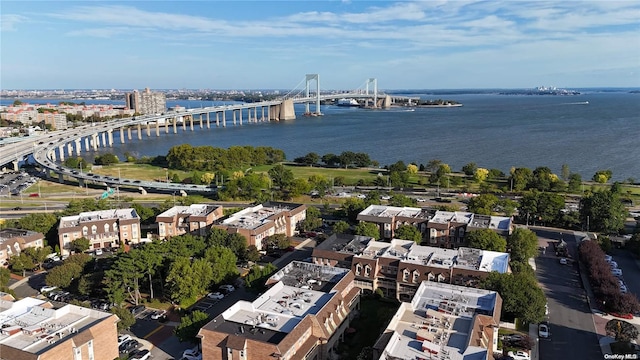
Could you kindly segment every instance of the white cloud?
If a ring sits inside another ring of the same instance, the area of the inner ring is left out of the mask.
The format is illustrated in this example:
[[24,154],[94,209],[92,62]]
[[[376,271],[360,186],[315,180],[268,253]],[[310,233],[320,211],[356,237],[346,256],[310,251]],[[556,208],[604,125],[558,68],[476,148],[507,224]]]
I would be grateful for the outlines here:
[[2,14],[0,17],[0,31],[17,31],[17,25],[25,22],[29,19],[24,16],[16,14]]

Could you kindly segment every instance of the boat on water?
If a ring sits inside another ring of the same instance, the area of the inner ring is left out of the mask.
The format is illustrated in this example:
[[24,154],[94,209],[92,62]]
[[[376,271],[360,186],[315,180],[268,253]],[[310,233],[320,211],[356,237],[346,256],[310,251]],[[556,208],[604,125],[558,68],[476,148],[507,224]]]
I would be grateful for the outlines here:
[[358,101],[354,99],[342,98],[337,101],[337,106],[355,107],[360,106],[359,102]]

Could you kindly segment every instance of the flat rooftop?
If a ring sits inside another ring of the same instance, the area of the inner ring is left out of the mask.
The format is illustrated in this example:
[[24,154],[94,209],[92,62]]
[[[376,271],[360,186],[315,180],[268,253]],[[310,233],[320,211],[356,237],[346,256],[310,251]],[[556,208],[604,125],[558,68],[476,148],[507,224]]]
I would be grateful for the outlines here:
[[301,262],[292,262],[271,277],[268,281],[275,281],[275,284],[253,302],[243,301],[237,302],[205,326],[206,329],[244,337],[268,343],[277,344],[290,332],[294,329],[305,316],[318,313],[337,293],[330,292],[335,284],[347,274],[349,270]]
[[44,238],[43,234],[34,231],[19,229],[2,229],[0,232],[0,245],[7,241],[10,241],[17,238],[23,238],[32,237],[36,236]]
[[37,353],[50,346],[64,337],[83,330],[97,321],[107,318],[113,314],[69,304],[56,309],[50,307],[46,301],[33,298],[25,298],[18,301],[0,301],[0,328],[0,343],[4,345],[32,353]]
[[371,205],[358,214],[360,215],[373,216],[381,218],[389,218],[400,217],[420,219],[429,219],[430,215],[427,211],[420,208],[406,207],[399,207],[379,205]]
[[119,220],[136,219],[140,217],[132,207],[127,209],[115,209],[87,212],[83,212],[77,215],[62,217],[60,220],[60,228],[69,227],[74,227],[84,223],[101,220]]
[[352,254],[360,254],[367,246],[367,245],[372,239],[371,237],[356,235],[338,234],[334,234],[315,247],[315,249],[331,251]]
[[201,204],[194,204],[187,206],[175,206],[160,214],[156,217],[172,217],[178,214],[183,214],[193,216],[206,216],[220,207],[219,205]]
[[[476,312],[484,314],[493,312],[497,295],[493,291],[474,289],[453,285],[425,281],[420,286],[411,303],[402,303],[399,309],[387,328],[386,332],[394,332],[386,346],[380,359],[407,359],[430,358],[429,352],[433,353],[433,358],[457,360],[468,359],[486,359],[487,350],[479,347],[467,347],[473,326],[473,318]],[[449,309],[458,309],[450,312]]]
[[436,211],[435,215],[430,219],[430,222],[447,223],[451,222],[469,224],[474,214],[469,212],[460,212],[440,211]]
[[246,208],[232,215],[228,218],[222,221],[224,225],[235,228],[250,229],[255,229],[269,222],[272,222],[271,217],[282,212],[294,210],[293,209],[299,205],[290,205],[279,203],[275,205],[265,206],[261,204],[253,207]]

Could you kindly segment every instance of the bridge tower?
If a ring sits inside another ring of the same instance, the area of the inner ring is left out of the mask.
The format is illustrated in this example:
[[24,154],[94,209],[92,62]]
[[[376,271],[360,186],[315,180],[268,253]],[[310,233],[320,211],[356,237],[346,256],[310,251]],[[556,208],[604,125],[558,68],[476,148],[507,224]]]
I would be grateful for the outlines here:
[[[310,96],[310,82],[315,80],[316,84],[316,105],[314,114],[318,116],[322,115],[320,109],[320,91],[319,74],[307,74],[305,78],[305,93],[307,98],[311,97]],[[308,101],[305,105],[305,115],[310,115],[310,104]]]
[[378,93],[377,84],[377,78],[370,78],[367,80],[366,87],[366,94],[369,95],[369,85],[372,84],[373,84],[373,97],[374,95],[373,107],[376,108],[377,106],[377,97]]

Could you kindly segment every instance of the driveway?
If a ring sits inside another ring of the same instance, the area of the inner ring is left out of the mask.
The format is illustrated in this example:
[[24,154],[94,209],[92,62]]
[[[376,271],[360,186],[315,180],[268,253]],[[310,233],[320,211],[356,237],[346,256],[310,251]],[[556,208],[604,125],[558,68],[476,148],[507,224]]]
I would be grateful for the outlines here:
[[536,276],[548,300],[551,338],[539,340],[539,349],[540,359],[549,360],[557,359],[561,360],[570,359],[601,360],[602,356],[596,332],[592,313],[587,301],[586,293],[582,287],[578,271],[578,264],[571,260],[567,265],[561,265],[554,252],[552,242],[563,239],[569,247],[569,251],[573,259],[577,258],[576,242],[572,233],[566,231],[562,232],[548,229],[531,229],[538,234],[539,243],[541,247],[547,246],[547,251],[536,258]]

